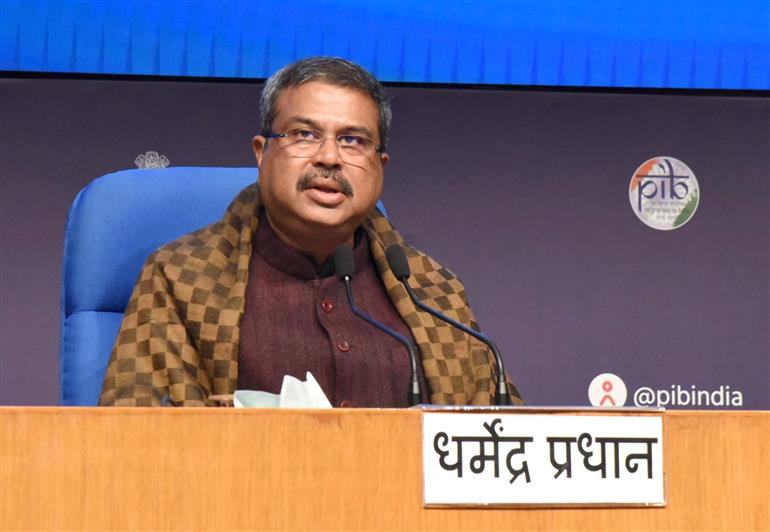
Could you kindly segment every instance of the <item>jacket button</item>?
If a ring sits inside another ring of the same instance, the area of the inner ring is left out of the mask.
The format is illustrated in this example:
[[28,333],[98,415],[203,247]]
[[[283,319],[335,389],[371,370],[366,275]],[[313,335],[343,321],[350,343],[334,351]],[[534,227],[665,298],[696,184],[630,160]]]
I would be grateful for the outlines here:
[[322,301],[321,306],[324,312],[329,313],[331,313],[334,309],[334,305],[333,301],[327,298]]
[[337,344],[338,349],[343,352],[347,352],[349,351],[351,347],[349,343],[344,340],[340,340]]

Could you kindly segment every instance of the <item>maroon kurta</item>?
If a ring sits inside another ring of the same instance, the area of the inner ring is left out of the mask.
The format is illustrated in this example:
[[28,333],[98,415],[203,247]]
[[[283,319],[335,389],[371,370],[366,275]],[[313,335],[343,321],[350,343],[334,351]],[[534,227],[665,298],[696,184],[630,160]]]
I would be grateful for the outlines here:
[[[304,380],[306,370],[312,373],[334,406],[379,407],[406,407],[410,376],[410,365],[407,351],[400,343],[354,315],[347,302],[344,285],[334,276],[331,258],[317,269],[312,260],[282,242],[263,214],[254,240],[254,251],[251,255],[243,318],[241,324],[241,342],[239,356],[238,388],[279,393],[284,374]],[[414,342],[412,334],[391,303],[371,258],[366,232],[358,231],[355,252],[355,274],[352,284],[356,303],[363,311]],[[424,381],[421,376],[423,397],[427,397]]]

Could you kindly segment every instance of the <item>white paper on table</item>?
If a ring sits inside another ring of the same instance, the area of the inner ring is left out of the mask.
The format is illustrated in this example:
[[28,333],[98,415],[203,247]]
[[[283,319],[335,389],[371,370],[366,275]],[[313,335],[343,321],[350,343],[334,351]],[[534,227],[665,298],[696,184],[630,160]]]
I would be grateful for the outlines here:
[[318,383],[310,372],[306,372],[306,378],[304,382],[290,375],[285,375],[282,384],[280,395],[262,391],[246,390],[236,390],[234,394],[234,408],[332,408],[331,404]]

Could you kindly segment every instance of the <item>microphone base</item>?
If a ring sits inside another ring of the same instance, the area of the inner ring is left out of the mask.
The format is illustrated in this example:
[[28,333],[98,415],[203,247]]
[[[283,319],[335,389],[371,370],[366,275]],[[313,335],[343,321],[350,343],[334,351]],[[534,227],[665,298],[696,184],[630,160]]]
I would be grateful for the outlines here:
[[416,406],[422,404],[422,399],[420,394],[415,392],[409,392],[408,403],[410,407],[412,406]]
[[508,393],[502,393],[498,391],[495,394],[495,406],[511,406],[512,404],[510,397]]

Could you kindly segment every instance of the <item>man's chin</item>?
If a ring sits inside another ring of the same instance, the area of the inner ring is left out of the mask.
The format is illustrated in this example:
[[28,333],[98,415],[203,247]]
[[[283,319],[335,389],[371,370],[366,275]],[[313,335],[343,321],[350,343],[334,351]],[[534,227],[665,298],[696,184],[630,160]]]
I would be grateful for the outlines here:
[[306,225],[321,228],[341,228],[348,227],[354,223],[350,214],[341,208],[328,208],[319,206],[315,206],[298,213],[298,216]]

